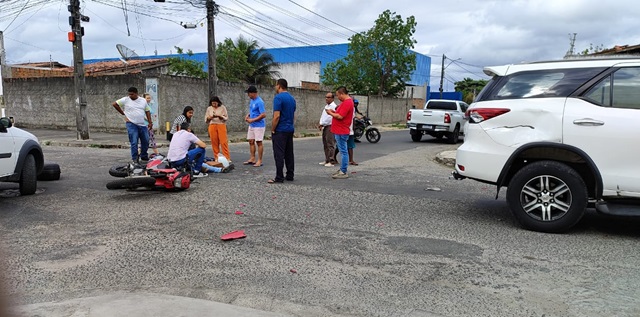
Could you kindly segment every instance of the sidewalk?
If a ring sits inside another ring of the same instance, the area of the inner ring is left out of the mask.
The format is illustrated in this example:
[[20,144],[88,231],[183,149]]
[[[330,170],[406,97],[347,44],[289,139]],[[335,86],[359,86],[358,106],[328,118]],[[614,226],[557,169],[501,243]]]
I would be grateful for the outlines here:
[[[114,148],[129,149],[128,137],[123,127],[122,133],[116,133],[89,131],[90,140],[78,140],[75,130],[36,129],[25,129],[36,136],[42,146],[90,147],[99,148]],[[297,129],[294,135],[295,138],[314,137],[318,137],[322,135],[318,129]],[[228,132],[227,135],[230,143],[246,142],[246,130],[239,132]],[[169,145],[169,141],[166,140],[166,134],[157,134],[155,135],[158,148],[165,152]],[[381,132],[388,131],[401,130],[391,125],[384,125],[382,126],[376,126]],[[210,140],[208,134],[198,134],[198,137],[205,143],[210,144]],[[265,140],[270,140],[270,133],[266,133]]]

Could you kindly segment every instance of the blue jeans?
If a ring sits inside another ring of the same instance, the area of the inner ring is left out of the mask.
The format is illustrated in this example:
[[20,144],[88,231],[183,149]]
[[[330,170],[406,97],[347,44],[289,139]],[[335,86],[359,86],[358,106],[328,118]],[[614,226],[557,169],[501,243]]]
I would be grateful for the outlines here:
[[189,150],[185,158],[180,160],[171,162],[171,167],[177,168],[182,166],[186,163],[190,164],[191,169],[195,174],[199,173],[202,167],[205,157],[206,150],[204,148],[196,147],[195,149]]
[[340,165],[340,169],[343,173],[347,174],[347,168],[349,163],[349,159],[347,146],[347,142],[349,138],[349,134],[335,134],[335,137],[338,149],[341,156]]
[[140,148],[141,146],[140,158],[147,160],[148,158],[149,137],[148,132],[148,126],[140,126],[130,122],[126,122],[126,126],[128,134],[130,145],[131,152],[131,156],[134,161],[138,159],[138,138],[140,141]]

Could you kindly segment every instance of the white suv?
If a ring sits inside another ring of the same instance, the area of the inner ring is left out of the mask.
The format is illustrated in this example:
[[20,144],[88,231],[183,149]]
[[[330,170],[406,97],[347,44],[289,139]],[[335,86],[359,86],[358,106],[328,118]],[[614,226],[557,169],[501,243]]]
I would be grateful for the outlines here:
[[465,142],[457,151],[455,177],[472,179],[496,185],[498,192],[503,185],[507,187],[507,202],[513,214],[522,226],[532,230],[548,232],[560,232],[568,230],[580,220],[589,204],[594,203],[597,211],[607,214],[630,216],[640,214],[640,66],[640,57],[628,58],[617,57],[605,59],[581,59],[487,67],[484,72],[493,77],[467,111],[469,121],[465,128]]
[[32,134],[13,126],[11,122],[8,118],[0,118],[0,181],[5,182],[15,182],[19,183],[19,190],[21,195],[30,195],[36,192],[38,174],[40,174],[44,165],[44,160],[42,150],[36,137]]

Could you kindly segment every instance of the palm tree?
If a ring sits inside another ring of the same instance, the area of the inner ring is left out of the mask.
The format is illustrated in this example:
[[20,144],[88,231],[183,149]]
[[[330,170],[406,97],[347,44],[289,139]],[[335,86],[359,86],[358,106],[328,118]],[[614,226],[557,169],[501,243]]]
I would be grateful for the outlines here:
[[245,39],[241,34],[234,43],[237,49],[243,52],[252,68],[249,72],[245,74],[247,83],[268,85],[272,83],[274,78],[278,78],[282,75],[276,70],[280,65],[276,62],[275,63],[274,57],[263,48],[259,46],[257,40],[253,40]]

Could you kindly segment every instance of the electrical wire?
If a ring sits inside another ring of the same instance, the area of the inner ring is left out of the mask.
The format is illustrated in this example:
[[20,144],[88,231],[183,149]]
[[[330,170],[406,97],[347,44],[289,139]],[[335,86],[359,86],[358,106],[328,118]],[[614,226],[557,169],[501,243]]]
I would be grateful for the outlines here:
[[292,0],[289,0],[289,2],[290,2],[311,13],[327,21],[332,23],[349,31],[355,34],[355,33],[359,33],[355,31],[329,19],[307,8],[299,4]]
[[7,27],[5,29],[3,33],[7,31],[7,30],[22,12],[27,6],[28,5],[30,0],[27,0],[27,2],[25,4],[16,15],[11,21]]

